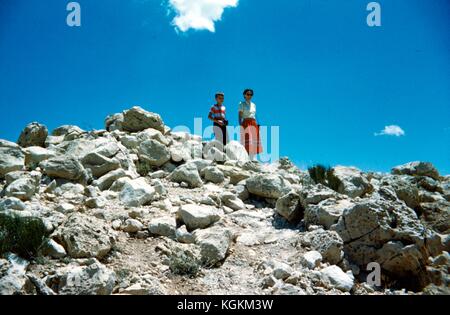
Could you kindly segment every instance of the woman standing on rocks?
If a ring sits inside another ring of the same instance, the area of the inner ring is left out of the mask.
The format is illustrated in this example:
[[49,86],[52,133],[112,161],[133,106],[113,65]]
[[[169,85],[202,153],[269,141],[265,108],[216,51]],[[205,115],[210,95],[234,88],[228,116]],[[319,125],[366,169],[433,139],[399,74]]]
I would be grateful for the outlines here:
[[241,143],[246,149],[248,153],[251,160],[255,160],[256,156],[262,152],[262,147],[260,137],[260,127],[257,123],[256,116],[256,105],[251,101],[255,92],[251,89],[246,89],[243,94],[244,94],[245,101],[242,101],[239,105],[239,123],[241,127]]

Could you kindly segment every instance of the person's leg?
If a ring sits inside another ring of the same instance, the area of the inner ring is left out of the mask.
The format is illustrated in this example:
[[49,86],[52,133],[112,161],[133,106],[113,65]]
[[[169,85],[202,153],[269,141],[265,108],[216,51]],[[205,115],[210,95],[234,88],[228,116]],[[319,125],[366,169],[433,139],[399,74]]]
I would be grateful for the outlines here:
[[224,148],[225,150],[225,147],[228,143],[228,139],[227,126],[221,126],[222,132],[222,140]]
[[255,123],[253,120],[250,125],[247,127],[248,131],[249,139],[249,157],[251,161],[256,161],[256,157],[258,153],[257,150],[257,141],[256,143],[257,135]]
[[218,141],[221,147],[222,148],[217,148],[222,151],[224,150],[223,142],[224,144],[224,140],[223,127],[216,123],[214,125],[215,140]]

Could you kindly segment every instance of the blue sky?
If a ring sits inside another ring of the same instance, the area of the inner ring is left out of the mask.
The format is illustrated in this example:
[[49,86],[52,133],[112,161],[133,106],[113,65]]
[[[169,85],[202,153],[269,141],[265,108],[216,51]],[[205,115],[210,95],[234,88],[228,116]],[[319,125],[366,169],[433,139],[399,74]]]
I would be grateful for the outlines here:
[[[79,0],[82,11],[82,26],[71,28],[66,25],[67,1],[57,0],[17,0],[1,0],[0,8],[0,138],[16,141],[22,128],[32,120],[47,124],[50,130],[62,124],[75,124],[85,129],[102,128],[105,116],[136,105],[160,113],[168,126],[186,125],[193,128],[194,117],[204,117],[205,123],[215,90],[225,90],[229,118],[232,124],[237,124],[237,105],[246,86],[254,88],[260,124],[280,126],[280,155],[289,157],[301,167],[317,163],[353,165],[365,170],[388,171],[394,166],[416,160],[432,161],[443,174],[450,174],[450,3],[446,0],[401,0],[379,1],[382,8],[382,27],[369,28],[366,23],[368,0],[240,0],[236,7],[225,9],[221,21],[215,22],[215,32],[204,30],[177,31],[172,23],[177,13],[168,11],[168,1],[154,0]],[[398,125],[406,133],[402,136],[374,135],[390,125]]]

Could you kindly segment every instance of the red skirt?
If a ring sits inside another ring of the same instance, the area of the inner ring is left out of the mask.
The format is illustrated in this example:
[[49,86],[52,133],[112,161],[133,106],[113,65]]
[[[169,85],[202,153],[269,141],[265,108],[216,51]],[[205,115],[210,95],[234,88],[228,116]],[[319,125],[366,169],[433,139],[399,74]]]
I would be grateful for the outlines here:
[[249,154],[253,154],[254,155],[262,153],[263,151],[262,145],[260,137],[260,128],[255,119],[244,119],[241,129],[241,143],[245,148]]

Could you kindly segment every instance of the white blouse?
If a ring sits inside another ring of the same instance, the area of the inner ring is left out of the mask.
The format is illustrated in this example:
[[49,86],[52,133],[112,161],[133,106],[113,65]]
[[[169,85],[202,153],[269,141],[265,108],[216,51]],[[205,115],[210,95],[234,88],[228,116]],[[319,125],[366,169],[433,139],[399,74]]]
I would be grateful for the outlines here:
[[256,119],[256,106],[252,101],[249,105],[246,101],[242,101],[239,105],[239,112],[242,112],[242,118],[245,119]]

